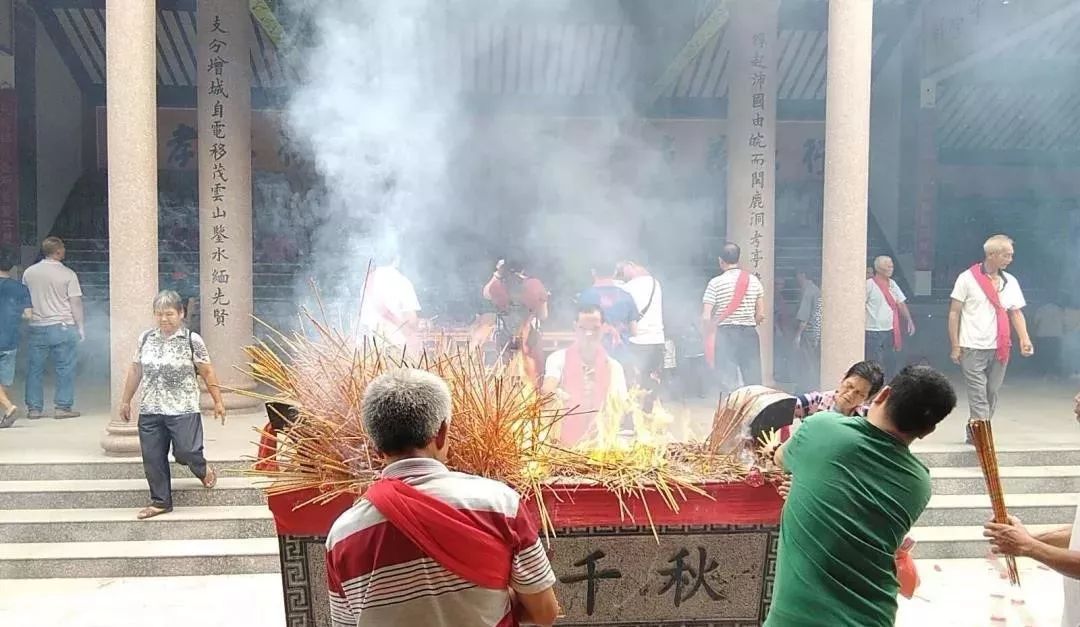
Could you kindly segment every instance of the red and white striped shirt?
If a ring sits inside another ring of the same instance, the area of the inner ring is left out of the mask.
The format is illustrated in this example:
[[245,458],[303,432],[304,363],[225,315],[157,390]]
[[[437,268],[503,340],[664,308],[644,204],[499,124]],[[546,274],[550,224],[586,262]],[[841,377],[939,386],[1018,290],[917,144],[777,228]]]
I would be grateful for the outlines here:
[[[333,627],[356,627],[400,625],[501,627],[512,624],[510,591],[480,588],[454,574],[429,557],[387,521],[367,500],[361,500],[337,519],[327,539],[327,571]],[[398,479],[466,513],[474,522],[506,540],[513,550],[510,583],[514,591],[533,595],[554,586],[556,579],[533,522],[521,506],[521,497],[507,485],[481,477],[450,471],[441,463],[430,458],[411,458],[392,463],[383,470],[383,477]]]

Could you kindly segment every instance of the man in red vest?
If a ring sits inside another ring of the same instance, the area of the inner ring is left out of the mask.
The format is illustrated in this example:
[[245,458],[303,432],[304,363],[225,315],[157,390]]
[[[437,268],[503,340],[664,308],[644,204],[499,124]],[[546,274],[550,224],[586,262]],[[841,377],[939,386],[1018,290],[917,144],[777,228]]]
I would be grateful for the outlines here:
[[724,246],[719,258],[721,274],[710,280],[703,296],[702,321],[706,339],[705,358],[716,371],[721,394],[727,394],[744,385],[754,385],[762,383],[760,349],[757,325],[765,322],[764,289],[759,279],[750,272],[739,267],[740,247],[728,241]]
[[[1005,235],[994,235],[984,243],[985,261],[975,264],[959,275],[952,292],[948,323],[952,361],[960,366],[967,385],[970,419],[989,420],[993,417],[998,398],[998,392],[1004,379],[1012,345],[1010,321],[1019,338],[1021,354],[1025,357],[1033,355],[1034,351],[1022,310],[1026,303],[1017,279],[1003,270],[1013,261],[1014,252],[1013,241]],[[970,433],[965,440],[970,444]]]
[[621,365],[606,352],[601,341],[604,325],[603,313],[598,305],[583,304],[579,306],[575,326],[575,342],[567,348],[555,351],[547,357],[542,389],[544,393],[554,393],[562,402],[563,408],[572,411],[562,419],[556,429],[557,440],[563,446],[572,447],[598,434],[597,423],[610,397],[624,403],[628,395],[625,373]]
[[516,492],[500,482],[448,470],[445,465],[452,400],[446,383],[432,373],[411,369],[400,369],[383,374],[368,385],[363,401],[364,430],[387,462],[379,479],[369,487],[360,501],[338,518],[328,535],[326,560],[332,624],[361,627],[398,625],[508,627],[523,623],[551,625],[559,614],[553,587],[556,580],[531,515]]
[[879,256],[874,261],[874,275],[866,282],[866,329],[865,336],[866,358],[883,366],[886,381],[896,373],[896,355],[903,349],[903,339],[902,325],[909,336],[915,334],[915,326],[906,302],[906,297],[898,285],[892,278],[894,270],[893,260],[887,256]]

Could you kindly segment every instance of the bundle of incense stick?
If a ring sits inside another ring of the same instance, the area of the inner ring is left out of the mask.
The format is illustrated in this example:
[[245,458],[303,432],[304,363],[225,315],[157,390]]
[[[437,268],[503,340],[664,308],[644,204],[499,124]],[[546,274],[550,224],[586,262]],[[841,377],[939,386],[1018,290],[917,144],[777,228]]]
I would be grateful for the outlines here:
[[[968,430],[977,453],[990,498],[994,515],[994,522],[1001,524],[1009,524],[1008,513],[1005,506],[991,424],[985,420],[970,420],[968,424]],[[1005,559],[1010,582],[1014,585],[1019,585],[1019,577],[1015,558],[1008,555]]]

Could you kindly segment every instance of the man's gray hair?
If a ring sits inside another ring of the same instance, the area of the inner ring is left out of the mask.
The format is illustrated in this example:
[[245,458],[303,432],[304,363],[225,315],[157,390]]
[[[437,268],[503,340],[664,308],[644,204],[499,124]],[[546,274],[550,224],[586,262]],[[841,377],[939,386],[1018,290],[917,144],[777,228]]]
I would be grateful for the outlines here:
[[155,297],[153,301],[153,310],[155,312],[170,308],[180,312],[184,312],[184,302],[177,292],[170,290],[161,290]]
[[386,454],[399,454],[423,448],[436,436],[443,422],[449,423],[452,409],[450,391],[445,381],[433,374],[423,370],[402,368],[390,371],[379,376],[367,386],[362,405],[362,417],[365,430],[379,451]]
[[892,261],[891,257],[887,255],[882,255],[875,258],[873,264],[873,269],[877,270],[881,269],[886,261]]
[[1012,239],[1006,235],[1002,234],[998,234],[988,238],[984,244],[983,248],[986,255],[1002,252],[1006,249],[1006,247],[1014,243]]

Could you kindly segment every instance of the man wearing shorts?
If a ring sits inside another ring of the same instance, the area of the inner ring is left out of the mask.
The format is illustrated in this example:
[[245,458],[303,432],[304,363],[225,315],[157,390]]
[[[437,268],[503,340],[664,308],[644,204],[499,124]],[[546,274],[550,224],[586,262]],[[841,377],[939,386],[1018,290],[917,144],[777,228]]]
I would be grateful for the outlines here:
[[17,418],[17,407],[10,400],[7,393],[14,380],[16,355],[19,342],[20,328],[22,321],[30,319],[32,311],[30,294],[28,288],[20,282],[11,278],[10,274],[15,264],[15,252],[6,248],[0,252],[0,409],[3,413],[0,419],[0,428],[10,427]]

